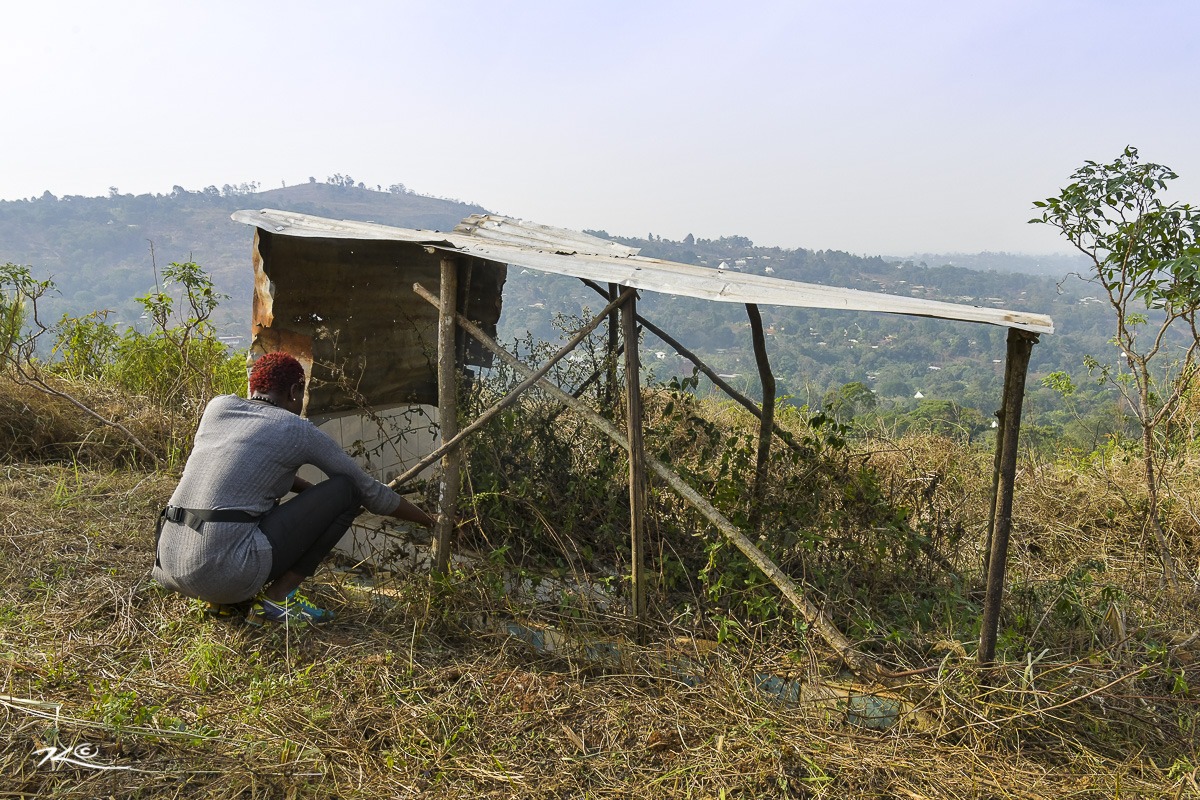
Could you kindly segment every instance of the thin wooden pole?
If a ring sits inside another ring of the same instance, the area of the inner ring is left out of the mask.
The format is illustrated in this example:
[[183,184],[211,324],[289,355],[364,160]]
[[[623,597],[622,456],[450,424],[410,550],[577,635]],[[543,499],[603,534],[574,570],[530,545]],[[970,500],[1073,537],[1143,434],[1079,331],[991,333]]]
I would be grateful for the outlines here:
[[[607,365],[602,365],[599,369],[595,371],[571,393],[573,397],[580,398],[584,395],[589,387],[605,375],[607,369]],[[566,406],[560,406],[547,415],[547,424],[553,423],[567,408]],[[623,355],[624,351],[624,344],[619,344],[614,357],[619,357]],[[639,325],[637,332],[637,336],[639,341],[642,333],[642,329]]]
[[[589,387],[603,377],[607,368],[606,366],[601,366],[579,385],[572,393],[575,398],[581,398],[586,392]],[[617,345],[614,355],[616,357],[621,357],[624,352],[624,343]],[[642,331],[640,326],[637,332],[639,339]],[[565,410],[565,405],[558,410],[560,411]]]
[[996,489],[994,530],[992,534],[978,656],[978,664],[990,665],[994,659],[1003,592],[1011,526],[1019,432],[1027,372],[1033,346],[1039,339],[1038,335],[1011,328],[1008,335],[1005,378],[1002,407],[1002,444]]
[[1004,401],[1002,397],[1001,408],[996,414],[997,421],[995,449],[993,463],[993,482],[986,541],[983,556],[983,575],[987,575],[990,569],[991,551],[994,538],[996,521],[997,501],[999,494],[999,485],[1003,455],[1004,433],[1006,427]]
[[766,490],[767,476],[770,455],[771,433],[774,423],[776,383],[770,365],[766,349],[765,335],[761,316],[757,304],[746,304],[751,327],[753,344],[760,380],[762,395],[760,426],[753,493],[753,503],[750,511],[749,520],[751,527],[757,527],[761,519],[761,510]]
[[[697,355],[668,334],[662,329],[639,314],[637,318],[639,323],[682,356],[692,362],[711,382],[761,421],[763,412],[754,401],[739,392],[723,379]],[[771,430],[789,447],[798,452],[803,452],[804,448],[793,439],[792,435],[773,422]],[[608,296],[606,292],[595,283],[586,279],[581,279],[583,283],[602,295]]]
[[[620,344],[619,333],[621,328],[618,309],[614,309],[609,316],[608,334],[605,363],[606,374],[607,378],[605,387],[603,407],[609,407],[613,405],[617,396],[617,385],[618,381],[617,368],[618,348]],[[619,295],[619,285],[614,283],[608,283],[606,296],[610,303]]]
[[644,624],[646,620],[646,589],[644,579],[645,545],[645,515],[647,484],[643,435],[643,412],[640,381],[640,366],[636,312],[636,292],[625,300],[620,311],[625,355],[626,423],[629,470],[629,490],[631,545],[631,586],[632,614],[638,625],[639,643],[644,637]]
[[[449,440],[444,440],[442,444],[389,483],[389,487],[396,488],[413,479],[424,469],[458,447],[462,442],[485,425],[501,411],[513,403],[563,358],[575,349],[582,340],[607,318],[610,308],[606,307],[602,312],[580,330],[558,351],[539,368],[502,398]],[[440,301],[419,284],[414,284],[413,291],[433,305],[439,305]],[[611,308],[618,308],[625,298],[635,293],[636,289],[630,288],[610,304]]]
[[[895,686],[900,678],[890,676],[868,655],[858,650],[825,613],[805,598],[799,586],[751,542],[747,536],[671,469],[648,455],[645,462],[649,468],[703,515],[769,579],[793,605],[817,635],[836,651],[849,668],[866,680]],[[537,380],[538,386],[550,396],[565,404],[623,448],[628,447],[627,435],[611,422],[543,377]],[[469,320],[460,316],[458,321],[472,336],[520,374],[528,376],[534,372]]]
[[[457,294],[459,299],[457,303],[458,312],[469,317],[470,295],[472,287],[473,271],[475,259],[466,259],[465,268],[462,272],[462,278],[457,287]],[[459,363],[465,365],[468,344],[466,332],[456,327],[455,340],[456,357]]]
[[[457,265],[455,258],[441,258],[438,333],[438,401],[440,435],[443,442],[451,441],[458,432],[457,386],[459,367],[456,344],[456,325],[458,292]],[[434,570],[436,574],[445,574],[449,564],[450,537],[456,524],[456,509],[461,480],[462,452],[456,448],[446,452],[442,459],[442,479],[438,507],[438,515],[434,531]]]

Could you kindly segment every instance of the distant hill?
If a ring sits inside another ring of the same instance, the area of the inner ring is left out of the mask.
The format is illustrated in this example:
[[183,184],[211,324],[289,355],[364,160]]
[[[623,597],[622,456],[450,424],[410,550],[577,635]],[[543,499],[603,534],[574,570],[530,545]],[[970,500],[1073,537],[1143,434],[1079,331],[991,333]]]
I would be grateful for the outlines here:
[[953,266],[982,271],[990,270],[1056,277],[1061,277],[1074,272],[1086,272],[1088,262],[1082,254],[1067,254],[1029,255],[1005,253],[984,252],[972,254],[955,253],[951,254],[922,253],[904,257],[887,258],[892,261],[930,267]]
[[252,273],[250,256],[253,232],[248,226],[232,222],[229,214],[238,209],[278,208],[335,218],[366,220],[403,227],[448,230],[469,214],[487,212],[480,206],[410,193],[399,188],[389,193],[348,185],[310,183],[265,191],[239,191],[230,187],[190,191],[177,186],[170,194],[114,195],[108,197],[54,196],[48,193],[37,199],[0,202],[0,261],[30,265],[39,277],[52,276],[61,293],[50,309],[55,313],[83,313],[96,309],[112,309],[115,321],[133,321],[141,312],[132,299],[155,288],[153,264],[192,260],[202,265],[230,300],[221,307],[216,321],[223,333],[244,334],[248,327]]

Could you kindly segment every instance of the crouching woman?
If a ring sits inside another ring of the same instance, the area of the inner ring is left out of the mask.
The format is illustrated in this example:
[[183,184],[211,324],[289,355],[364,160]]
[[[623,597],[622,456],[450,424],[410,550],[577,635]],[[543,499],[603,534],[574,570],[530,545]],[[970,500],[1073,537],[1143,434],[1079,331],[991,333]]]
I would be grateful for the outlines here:
[[[233,395],[216,396],[206,407],[181,479],[160,519],[153,578],[171,590],[209,603],[210,612],[229,616],[237,606],[248,604],[247,622],[261,626],[264,622],[319,623],[332,619],[332,612],[315,606],[298,590],[301,583],[314,572],[364,507],[372,512],[432,527],[434,518],[364,472],[333,439],[301,416],[306,378],[300,362],[284,352],[264,355],[254,363],[249,380],[249,400]],[[295,474],[306,463],[321,469],[329,478],[313,485]],[[298,494],[286,502],[279,501],[291,490]]]

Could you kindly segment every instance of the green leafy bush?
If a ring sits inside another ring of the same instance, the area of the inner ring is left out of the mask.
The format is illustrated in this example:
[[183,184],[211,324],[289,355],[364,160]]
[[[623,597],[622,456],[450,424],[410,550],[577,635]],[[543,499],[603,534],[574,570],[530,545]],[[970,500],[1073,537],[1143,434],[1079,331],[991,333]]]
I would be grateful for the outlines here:
[[[146,330],[130,327],[123,331],[108,321],[108,311],[94,311],[79,317],[64,315],[57,323],[47,324],[39,317],[39,302],[56,290],[52,279],[35,279],[29,267],[7,264],[0,271],[0,356],[3,375],[14,382],[65,401],[95,421],[123,434],[134,448],[153,461],[176,462],[188,449],[197,419],[207,401],[216,394],[245,392],[245,356],[231,353],[217,337],[209,319],[224,296],[216,292],[207,274],[195,262],[173,263],[164,269],[159,289],[137,299],[145,310]],[[159,421],[156,430],[137,432],[124,423],[144,417],[151,408]],[[115,390],[124,400],[110,396]]]
[[172,263],[163,270],[163,285],[159,290],[137,298],[150,324],[145,332],[131,327],[122,332],[106,321],[107,312],[96,312],[80,317],[65,316],[56,327],[53,368],[72,378],[97,378],[111,383],[131,394],[146,397],[157,404],[184,409],[200,408],[216,394],[245,391],[245,360],[231,355],[226,347],[217,337],[209,319],[224,295],[215,292],[210,277],[194,262]]

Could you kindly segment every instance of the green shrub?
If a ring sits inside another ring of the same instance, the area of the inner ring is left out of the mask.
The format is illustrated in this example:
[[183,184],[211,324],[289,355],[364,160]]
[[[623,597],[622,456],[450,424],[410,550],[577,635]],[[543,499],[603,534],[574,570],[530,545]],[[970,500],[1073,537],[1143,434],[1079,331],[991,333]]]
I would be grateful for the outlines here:
[[[147,458],[172,462],[187,452],[197,419],[207,401],[219,393],[244,393],[246,384],[245,356],[231,353],[217,337],[209,319],[224,296],[216,292],[207,274],[195,262],[173,263],[163,270],[162,283],[157,290],[137,299],[146,311],[147,331],[131,327],[123,331],[107,320],[108,312],[102,310],[75,317],[67,315],[51,326],[38,318],[38,301],[56,290],[52,279],[35,280],[29,268],[7,263],[0,272],[0,356],[3,375],[14,382],[65,401],[122,435]],[[148,409],[155,409],[161,428],[152,435],[136,434],[123,421],[145,417]],[[115,391],[124,397],[123,401],[109,397]]]

